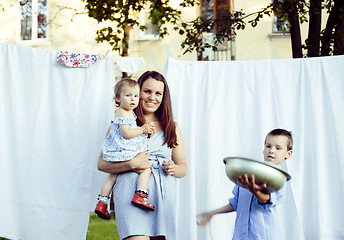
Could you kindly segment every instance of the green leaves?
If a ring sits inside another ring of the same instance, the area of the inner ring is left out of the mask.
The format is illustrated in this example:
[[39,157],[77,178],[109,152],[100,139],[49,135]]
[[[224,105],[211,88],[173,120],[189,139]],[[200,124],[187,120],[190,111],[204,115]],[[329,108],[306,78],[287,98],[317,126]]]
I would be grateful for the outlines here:
[[[109,26],[97,31],[96,32],[96,42],[107,42],[113,47],[112,50],[117,51],[122,55],[128,53],[129,31],[136,26],[142,31],[144,31],[148,28],[140,23],[140,12],[145,9],[150,9],[148,18],[155,27],[158,34],[161,39],[168,34],[168,30],[166,26],[167,23],[171,24],[175,24],[179,23],[181,11],[170,6],[170,0],[89,0],[82,0],[86,3],[86,7],[89,17],[96,19],[98,23],[110,21]],[[186,4],[190,4],[195,0],[187,0]]]
[[[300,23],[308,22],[310,6],[309,0],[277,0],[257,12],[246,14],[242,10],[233,12],[225,11],[218,15],[218,19],[208,19],[201,16],[191,21],[183,22],[180,17],[182,8],[198,6],[199,0],[184,0],[179,4],[180,10],[171,6],[171,0],[81,0],[86,3],[86,7],[89,17],[96,19],[100,23],[109,22],[109,26],[99,30],[96,33],[96,42],[107,42],[112,46],[114,51],[118,51],[122,56],[128,53],[129,34],[131,29],[136,26],[143,32],[148,28],[140,23],[140,12],[144,10],[148,10],[148,19],[155,28],[158,36],[162,38],[169,34],[167,24],[174,25],[173,29],[179,34],[185,36],[181,46],[185,53],[195,51],[200,52],[208,48],[214,50],[225,41],[229,40],[235,36],[237,31],[245,30],[247,24],[255,28],[265,16],[271,17],[275,16],[280,23],[279,27],[284,32],[291,27],[290,22],[297,18]],[[342,38],[337,37],[344,34],[342,29],[343,15],[343,0],[322,0],[322,8],[327,10],[333,16],[327,24],[325,31],[321,32],[322,47],[327,47],[329,52],[333,48],[335,39],[337,42],[338,48],[344,45]],[[212,33],[212,39],[204,40],[204,35],[208,33]],[[293,19],[290,13],[292,12],[297,13]],[[307,41],[304,47],[308,45],[309,41]]]

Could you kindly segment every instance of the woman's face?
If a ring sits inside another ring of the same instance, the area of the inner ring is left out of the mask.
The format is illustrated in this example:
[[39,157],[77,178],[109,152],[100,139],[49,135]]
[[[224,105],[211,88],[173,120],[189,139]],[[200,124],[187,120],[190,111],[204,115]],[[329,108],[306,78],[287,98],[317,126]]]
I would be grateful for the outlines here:
[[154,113],[160,106],[163,98],[164,90],[164,83],[155,79],[151,78],[148,78],[147,80],[143,82],[141,89],[141,96],[140,96],[142,108],[144,112],[144,114]]

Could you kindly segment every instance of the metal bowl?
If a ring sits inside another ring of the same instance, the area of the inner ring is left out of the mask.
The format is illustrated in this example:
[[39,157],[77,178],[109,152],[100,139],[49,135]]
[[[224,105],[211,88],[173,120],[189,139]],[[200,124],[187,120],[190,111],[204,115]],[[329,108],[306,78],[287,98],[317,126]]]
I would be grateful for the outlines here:
[[226,165],[226,173],[229,179],[236,184],[242,187],[245,187],[238,181],[238,177],[247,174],[248,176],[255,175],[255,180],[257,184],[261,184],[266,183],[269,191],[272,192],[276,191],[280,189],[284,186],[285,182],[291,179],[291,176],[286,172],[278,168],[271,163],[264,161],[264,162],[246,158],[238,157],[228,157],[223,160]]

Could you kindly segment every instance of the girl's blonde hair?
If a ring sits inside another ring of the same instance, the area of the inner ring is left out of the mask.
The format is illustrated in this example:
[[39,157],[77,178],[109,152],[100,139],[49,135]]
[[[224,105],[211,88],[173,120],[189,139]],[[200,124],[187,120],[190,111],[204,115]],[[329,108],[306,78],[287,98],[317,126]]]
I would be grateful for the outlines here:
[[124,78],[122,79],[116,83],[114,90],[115,97],[114,98],[116,105],[116,107],[118,107],[120,106],[120,102],[116,100],[116,98],[120,99],[120,95],[124,86],[129,86],[127,87],[133,88],[140,85],[134,80],[129,78]]

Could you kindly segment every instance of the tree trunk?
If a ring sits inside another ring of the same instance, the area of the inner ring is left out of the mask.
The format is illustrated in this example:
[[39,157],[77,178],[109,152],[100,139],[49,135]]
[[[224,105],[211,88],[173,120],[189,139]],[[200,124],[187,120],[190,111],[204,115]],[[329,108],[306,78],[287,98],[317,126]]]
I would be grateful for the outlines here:
[[[337,1],[337,6],[339,14],[338,15],[338,22],[335,28],[334,37],[334,50],[333,54],[336,55],[344,55],[344,12],[344,1],[342,0],[338,2]],[[338,5],[339,3],[339,7]]]
[[302,58],[302,49],[301,38],[300,27],[298,11],[297,6],[298,0],[295,0],[290,8],[288,12],[288,20],[291,26],[290,28],[290,32],[292,48],[292,57],[295,58]]
[[309,21],[309,28],[307,46],[308,53],[308,57],[315,57],[319,56],[320,52],[320,41],[321,21],[321,0],[310,0]]
[[336,55],[344,55],[344,26],[343,22],[342,22],[338,24],[336,29],[335,31],[334,46],[334,50],[333,54]]
[[203,59],[203,51],[201,50],[197,50],[197,61],[202,61]]
[[[124,30],[124,36],[122,42],[122,51],[121,56],[123,57],[127,57],[128,55],[129,48],[130,30],[131,29],[130,26],[126,26]],[[122,78],[124,78],[128,76],[129,75],[125,72],[122,72]]]
[[[334,36],[333,31],[336,26],[340,33],[340,31],[338,24],[341,25],[343,24],[343,7],[344,1],[342,0],[334,0],[334,5],[331,10],[329,14],[329,15],[323,35],[321,39],[321,56],[329,56],[331,51],[331,41],[335,40],[334,39]],[[343,39],[340,40],[340,36],[338,40],[339,42],[335,44],[338,49],[338,44],[340,44],[340,41],[343,41]]]

